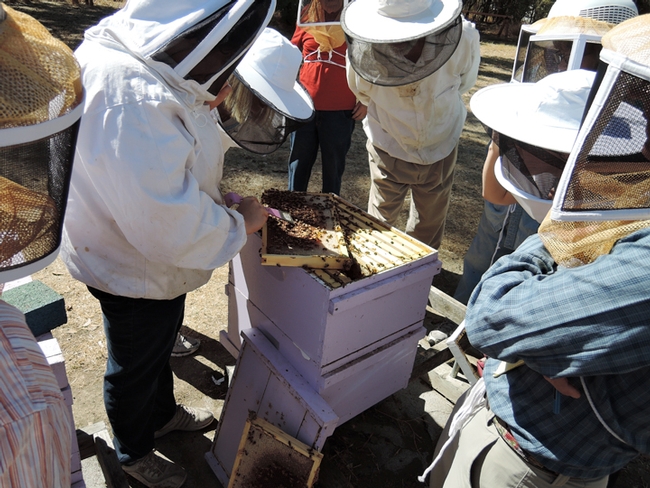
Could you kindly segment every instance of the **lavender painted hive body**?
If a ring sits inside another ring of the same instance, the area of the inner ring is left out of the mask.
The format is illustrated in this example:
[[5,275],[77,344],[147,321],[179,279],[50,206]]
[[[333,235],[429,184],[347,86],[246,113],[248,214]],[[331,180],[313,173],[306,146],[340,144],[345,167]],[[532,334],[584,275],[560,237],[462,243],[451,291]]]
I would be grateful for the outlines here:
[[[291,428],[286,432],[318,450],[334,428],[406,386],[408,382],[417,350],[417,341],[426,335],[423,324],[431,281],[441,268],[437,251],[378,221],[336,196],[341,224],[353,230],[350,251],[360,262],[365,276],[353,280],[334,270],[307,270],[302,268],[261,266],[262,238],[257,234],[251,235],[238,257],[232,261],[226,291],[229,302],[228,331],[221,333],[220,341],[238,360],[236,370],[211,450],[206,456],[218,477],[230,476],[230,459],[234,460],[239,440],[236,433],[243,429],[248,409],[282,429],[287,428],[287,415],[295,416],[290,423],[299,425],[308,419],[320,427],[302,430]],[[330,411],[314,413],[303,399],[315,396],[322,399]],[[266,404],[296,404],[304,406],[288,408],[292,413],[269,409]],[[242,347],[241,332],[247,337]],[[270,394],[276,397],[274,401],[267,400]]]

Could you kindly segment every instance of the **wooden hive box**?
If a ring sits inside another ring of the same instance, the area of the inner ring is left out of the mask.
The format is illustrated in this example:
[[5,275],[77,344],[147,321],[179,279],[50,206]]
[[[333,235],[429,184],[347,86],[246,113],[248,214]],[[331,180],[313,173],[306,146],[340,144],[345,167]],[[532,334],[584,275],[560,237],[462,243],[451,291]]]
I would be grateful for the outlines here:
[[242,332],[245,338],[237,361],[234,375],[228,391],[211,448],[205,455],[207,462],[223,486],[228,486],[234,470],[239,447],[250,411],[254,412],[257,417],[267,421],[289,436],[295,438],[314,451],[320,451],[326,440],[340,422],[334,411],[272,345],[259,330],[252,329]]
[[373,218],[335,196],[341,226],[347,229],[351,249],[362,271],[356,280],[337,270],[305,269],[292,267],[262,266],[260,262],[262,240],[259,234],[251,234],[243,249],[230,265],[229,283],[226,288],[229,302],[228,332],[221,334],[221,342],[235,357],[241,344],[240,332],[252,327],[261,327],[293,365],[313,384],[317,384],[321,377],[412,331],[423,323],[432,278],[442,269],[436,250]]

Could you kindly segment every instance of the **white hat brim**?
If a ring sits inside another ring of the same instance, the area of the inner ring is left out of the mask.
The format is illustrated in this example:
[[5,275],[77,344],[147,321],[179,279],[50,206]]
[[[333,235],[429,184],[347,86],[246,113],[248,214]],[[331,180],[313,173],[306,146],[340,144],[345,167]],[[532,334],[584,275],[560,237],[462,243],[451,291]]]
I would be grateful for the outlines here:
[[303,86],[297,81],[294,82],[292,90],[286,90],[271,84],[263,76],[250,66],[240,64],[235,70],[240,79],[246,85],[257,95],[270,105],[277,111],[290,118],[301,122],[310,120],[314,113],[314,107],[313,102],[309,94]]
[[432,0],[430,7],[419,14],[407,17],[397,18],[386,17],[378,12],[378,0],[355,0],[348,4],[341,16],[341,24],[343,29],[349,36],[367,42],[384,43],[404,41],[419,38],[435,31],[441,30],[450,25],[461,13],[462,3],[455,0]]
[[578,128],[572,129],[544,124],[537,117],[531,117],[529,113],[524,113],[521,109],[523,102],[533,95],[535,88],[534,83],[508,83],[504,84],[494,85],[483,88],[475,93],[470,100],[470,107],[473,114],[485,125],[499,133],[521,142],[546,149],[566,153],[570,153],[578,133]]
[[498,182],[506,190],[516,199],[518,204],[522,207],[527,214],[539,223],[543,221],[552,206],[553,200],[545,200],[523,191],[517,187],[508,179],[504,173],[501,157],[499,157],[495,163],[494,172]]

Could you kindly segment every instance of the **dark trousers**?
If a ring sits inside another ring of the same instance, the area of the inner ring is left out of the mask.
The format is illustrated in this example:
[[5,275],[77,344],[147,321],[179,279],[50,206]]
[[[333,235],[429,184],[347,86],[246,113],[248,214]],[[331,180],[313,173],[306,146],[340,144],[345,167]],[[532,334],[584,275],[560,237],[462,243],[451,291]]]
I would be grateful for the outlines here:
[[350,148],[355,122],[352,118],[352,110],[346,111],[317,111],[314,119],[291,134],[291,151],[289,161],[289,173],[288,190],[293,191],[306,191],[314,164],[320,147],[322,164],[322,192],[340,194],[342,176],[345,168],[345,161],[347,153]]
[[88,287],[91,294],[100,301],[107,341],[108,357],[104,381],[104,403],[114,435],[114,447],[121,463],[128,464],[147,455],[154,448],[154,432],[162,427],[173,417],[176,407],[173,389],[173,373],[169,362],[176,336],[183,321],[186,294],[170,300],[136,299],[116,296]]

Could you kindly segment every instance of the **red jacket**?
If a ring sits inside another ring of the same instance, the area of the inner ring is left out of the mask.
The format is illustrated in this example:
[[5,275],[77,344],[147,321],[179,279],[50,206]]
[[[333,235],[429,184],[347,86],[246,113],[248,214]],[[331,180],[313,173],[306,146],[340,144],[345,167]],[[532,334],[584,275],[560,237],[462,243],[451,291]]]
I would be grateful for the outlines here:
[[[345,68],[326,62],[304,62],[301,68],[299,79],[311,96],[316,110],[323,111],[352,110],[356,103],[356,97],[350,90],[347,83]],[[317,56],[313,54],[319,47],[313,36],[297,26],[291,41],[301,50],[304,59],[314,60]],[[345,56],[347,49],[346,43],[335,49],[338,54],[332,54],[332,61],[338,64],[345,64]],[[321,59],[328,60],[329,52],[321,52]]]

